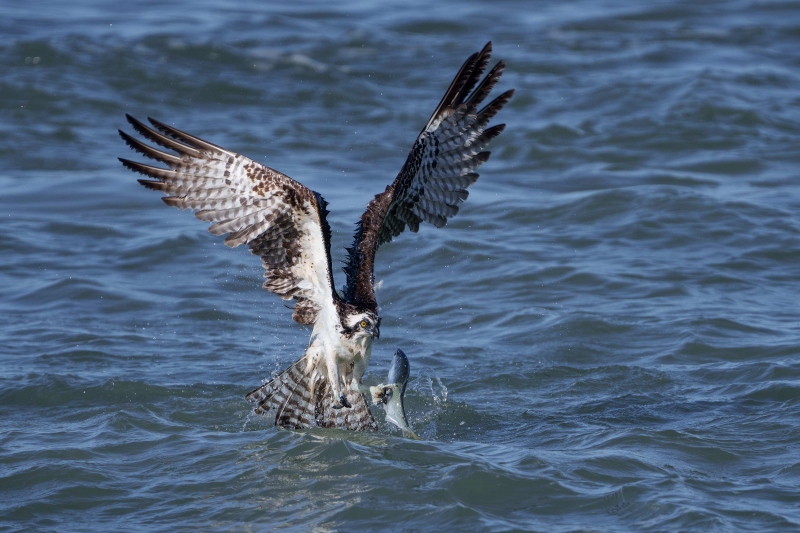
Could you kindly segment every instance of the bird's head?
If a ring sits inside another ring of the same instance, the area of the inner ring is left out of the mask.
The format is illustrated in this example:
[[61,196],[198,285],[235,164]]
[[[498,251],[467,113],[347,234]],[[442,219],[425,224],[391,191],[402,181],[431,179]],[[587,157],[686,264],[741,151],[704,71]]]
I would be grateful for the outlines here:
[[370,311],[365,311],[361,312],[356,312],[346,315],[343,324],[345,334],[353,338],[362,338],[367,336],[376,338],[380,338],[380,325],[381,319],[374,313]]
[[386,414],[386,419],[400,429],[407,438],[419,439],[407,423],[404,407],[404,395],[410,372],[410,366],[407,358],[403,351],[398,349],[394,355],[387,379],[388,383],[375,386],[370,388],[372,395],[373,402],[382,406]]

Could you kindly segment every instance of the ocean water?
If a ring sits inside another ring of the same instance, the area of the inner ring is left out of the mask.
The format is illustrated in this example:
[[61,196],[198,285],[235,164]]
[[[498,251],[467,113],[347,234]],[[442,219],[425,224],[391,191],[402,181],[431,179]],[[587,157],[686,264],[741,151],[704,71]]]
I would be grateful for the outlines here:
[[[800,3],[791,1],[646,2],[544,1],[253,4],[95,0],[81,3],[46,1],[0,6],[0,528],[5,531],[424,531],[798,531],[800,521]],[[125,115],[152,116],[278,169],[319,192],[330,202],[335,262],[341,261],[362,207],[394,178],[416,136],[464,59],[490,39],[508,66],[497,92],[514,87],[516,95],[493,123],[507,123],[459,215],[445,228],[406,233],[379,251],[376,270],[383,325],[366,381],[381,381],[396,347],[412,361],[406,409],[421,441],[406,440],[382,421],[380,433],[277,430],[251,412],[244,395],[301,355],[309,334],[276,297],[262,290],[260,262],[243,249],[229,250],[190,215],[166,207],[115,159],[134,156],[116,135]]]

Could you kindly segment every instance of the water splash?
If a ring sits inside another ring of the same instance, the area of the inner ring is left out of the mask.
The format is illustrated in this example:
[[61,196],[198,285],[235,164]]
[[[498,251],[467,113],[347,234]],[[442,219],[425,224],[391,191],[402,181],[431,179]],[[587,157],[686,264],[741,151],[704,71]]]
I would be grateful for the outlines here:
[[440,377],[430,368],[422,367],[418,373],[417,377],[410,382],[410,387],[418,393],[425,391],[429,396],[434,404],[438,406],[444,406],[447,401],[448,389],[443,383]]

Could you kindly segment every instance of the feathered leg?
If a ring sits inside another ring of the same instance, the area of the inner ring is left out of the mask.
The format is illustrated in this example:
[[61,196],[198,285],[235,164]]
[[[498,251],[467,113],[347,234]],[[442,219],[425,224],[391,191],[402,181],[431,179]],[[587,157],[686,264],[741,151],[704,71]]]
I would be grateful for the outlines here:
[[335,352],[327,350],[325,354],[325,362],[327,369],[328,382],[332,397],[336,399],[333,403],[333,409],[339,409],[343,407],[348,408],[352,407],[347,398],[346,391],[341,390],[343,384],[342,377],[343,373],[339,359]]

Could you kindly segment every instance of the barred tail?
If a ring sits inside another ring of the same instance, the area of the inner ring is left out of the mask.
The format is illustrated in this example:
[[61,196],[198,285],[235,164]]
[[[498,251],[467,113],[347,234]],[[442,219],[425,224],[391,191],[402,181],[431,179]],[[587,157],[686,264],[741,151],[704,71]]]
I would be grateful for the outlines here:
[[337,428],[361,431],[377,431],[377,425],[372,415],[364,395],[354,391],[347,391],[347,398],[352,408],[333,409],[334,402],[325,375],[307,367],[305,355],[275,378],[261,387],[247,394],[246,399],[256,404],[254,413],[274,417],[274,425],[294,429],[317,427]]
[[315,413],[316,425],[322,427],[346,429],[360,431],[377,431],[378,427],[368,405],[365,395],[354,391],[347,391],[346,396],[351,408],[334,409],[332,396],[326,381],[319,384]]
[[312,372],[307,372],[306,356],[303,356],[275,378],[261,387],[251,392],[246,396],[247,400],[257,404],[253,412],[269,416],[274,416],[275,425],[297,429],[316,426],[315,419],[315,403],[311,397],[313,393],[312,386]]

